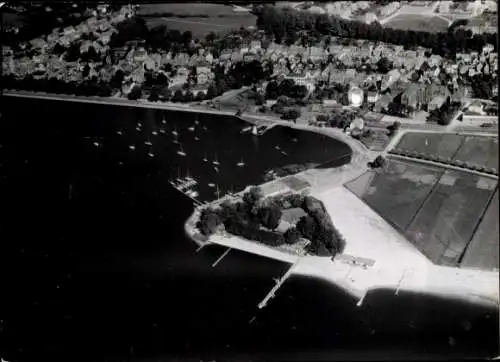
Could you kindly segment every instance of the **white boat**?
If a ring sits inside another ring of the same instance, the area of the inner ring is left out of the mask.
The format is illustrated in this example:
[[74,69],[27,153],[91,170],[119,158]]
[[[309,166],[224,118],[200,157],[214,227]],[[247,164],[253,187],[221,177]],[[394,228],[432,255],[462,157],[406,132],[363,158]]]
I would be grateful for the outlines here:
[[166,121],[165,116],[163,116],[162,121],[161,123],[164,124],[166,124]]
[[208,162],[208,159],[206,153],[203,159],[203,162]]
[[129,148],[131,150],[135,150],[135,146],[134,145],[130,145]]
[[244,128],[240,131],[241,134],[242,132],[242,134],[247,132],[251,130],[252,130],[252,126],[248,126]]
[[158,135],[157,131],[153,131],[152,134],[153,135],[155,136]]
[[212,188],[216,186],[215,185],[214,183],[208,183],[208,186]]
[[136,129],[137,131],[141,131],[141,127],[137,126]]
[[202,126],[203,130],[207,130],[207,129],[204,125],[203,128]]
[[245,164],[242,158],[237,164],[238,167],[242,167],[246,165]]
[[287,152],[283,151],[281,151],[281,154],[286,156],[289,154]]
[[195,127],[193,126],[191,126],[187,129],[191,132],[193,132],[195,129]]
[[154,157],[154,154],[150,152],[149,154],[148,152],[148,156],[152,158]]
[[217,155],[215,155],[215,158],[213,162],[212,160],[212,164],[216,166],[220,165],[219,161],[217,159]]
[[144,141],[145,145],[152,146],[152,143],[149,141],[145,141],[145,143]]
[[218,167],[214,166],[214,170],[217,172],[219,172],[219,171]]
[[193,190],[188,190],[190,191],[186,191],[186,194],[191,197],[194,198],[195,198],[199,195],[197,191]]
[[280,150],[280,146],[275,146],[276,151],[277,150]]
[[293,138],[292,141],[294,142],[298,142],[297,138]]
[[182,146],[181,144],[180,146],[180,150],[177,151],[177,154],[181,156],[186,156],[186,153],[183,151]]
[[160,131],[159,132],[163,134],[165,134],[165,130],[164,129],[160,129]]
[[174,128],[173,132],[172,130],[172,135],[177,136],[178,136],[178,133],[176,128]]
[[254,135],[258,135],[257,127],[254,125],[252,128],[252,134]]
[[122,131],[119,130],[115,132],[119,135],[122,135]]

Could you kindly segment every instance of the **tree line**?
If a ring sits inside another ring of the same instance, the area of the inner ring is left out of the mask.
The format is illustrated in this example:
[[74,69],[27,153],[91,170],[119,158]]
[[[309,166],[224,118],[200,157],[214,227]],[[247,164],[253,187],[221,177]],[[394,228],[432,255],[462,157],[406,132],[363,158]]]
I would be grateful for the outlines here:
[[346,38],[364,39],[395,44],[411,48],[419,46],[432,49],[433,53],[449,57],[459,52],[476,51],[480,52],[484,45],[492,43],[497,51],[496,34],[478,34],[472,35],[472,32],[460,29],[437,33],[386,28],[382,27],[380,23],[376,22],[369,24],[360,21],[343,19],[338,17],[325,14],[314,14],[289,8],[277,8],[270,5],[256,6],[255,13],[257,17],[257,26],[269,36],[273,36],[277,43],[285,42],[291,45],[302,38],[307,37],[314,41],[320,40],[324,35]]

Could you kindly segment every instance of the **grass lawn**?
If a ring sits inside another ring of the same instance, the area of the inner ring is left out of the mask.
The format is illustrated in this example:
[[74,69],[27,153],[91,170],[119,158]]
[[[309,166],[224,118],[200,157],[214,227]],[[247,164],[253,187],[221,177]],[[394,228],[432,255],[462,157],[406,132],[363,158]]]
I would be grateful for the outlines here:
[[406,30],[418,31],[437,32],[446,32],[448,27],[448,23],[444,20],[438,17],[423,16],[412,14],[402,14],[393,18],[384,25],[385,27],[390,28]]
[[471,239],[481,216],[496,186],[497,181],[458,171],[446,171],[406,231],[407,237],[431,260],[435,263],[453,266],[457,265],[460,257]]
[[473,136],[467,136],[463,144],[458,150],[454,158],[458,160],[481,166],[484,166],[488,168],[498,168],[498,137]]
[[361,142],[372,151],[383,151],[390,142],[390,138],[387,134],[388,131],[385,129],[376,129],[372,128],[372,134],[367,137],[361,137]]
[[[166,25],[168,29],[175,29],[181,32],[187,31],[191,31],[194,38],[204,38],[209,32],[222,33],[242,27],[255,26],[256,22],[256,17],[248,13],[237,13],[233,11],[231,6],[215,4],[205,4],[192,3],[188,4],[153,4],[141,6],[139,14],[144,15],[150,15],[156,13],[172,13],[181,16],[189,16],[187,17],[149,17],[145,18],[148,28],[152,28],[159,25]],[[208,17],[197,17],[188,15],[202,15],[208,15]]]
[[467,249],[461,264],[461,267],[468,268],[478,268],[492,270],[490,269],[499,268],[499,207],[498,188],[488,208],[473,237]]
[[455,154],[463,142],[464,136],[453,134],[425,133],[407,133],[402,138],[397,145],[396,148],[428,154],[440,156],[444,158],[452,158]]
[[356,180],[350,182],[345,186],[363,200],[367,204],[389,222],[402,231],[406,229],[416,213],[424,202],[443,172],[439,168],[423,167],[411,162],[404,162],[388,159],[388,163],[385,170],[382,172],[369,171]]

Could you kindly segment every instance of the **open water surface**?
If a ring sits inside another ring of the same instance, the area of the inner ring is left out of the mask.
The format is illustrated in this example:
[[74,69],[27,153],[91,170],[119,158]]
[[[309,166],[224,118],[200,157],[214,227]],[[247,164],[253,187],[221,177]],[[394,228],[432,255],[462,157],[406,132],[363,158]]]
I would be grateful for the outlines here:
[[[224,250],[220,248],[206,248],[195,254],[195,245],[184,236],[183,223],[193,210],[192,202],[169,185],[168,180],[188,172],[200,182],[199,192],[203,200],[214,199],[214,190],[207,183],[216,183],[222,192],[229,189],[239,191],[247,185],[261,183],[266,170],[290,164],[324,163],[349,151],[345,144],[319,135],[277,127],[259,138],[238,133],[246,125],[228,117],[188,114],[122,107],[3,97],[0,124],[0,262],[1,268],[0,355],[9,361],[58,359],[71,360],[202,360],[234,358],[299,359],[418,359],[435,356],[489,356],[498,354],[498,310],[417,295],[380,291],[369,294],[362,307],[356,307],[356,301],[327,283],[300,277],[289,279],[266,308],[258,310],[257,306],[274,284],[272,278],[284,274],[288,265],[233,250],[214,269],[210,266]],[[219,172],[203,160],[206,154],[207,159],[220,161]],[[177,131],[180,144],[173,143],[172,129]],[[187,156],[177,155],[181,144]],[[242,158],[246,167],[235,166]],[[192,132],[187,128],[199,122]]]

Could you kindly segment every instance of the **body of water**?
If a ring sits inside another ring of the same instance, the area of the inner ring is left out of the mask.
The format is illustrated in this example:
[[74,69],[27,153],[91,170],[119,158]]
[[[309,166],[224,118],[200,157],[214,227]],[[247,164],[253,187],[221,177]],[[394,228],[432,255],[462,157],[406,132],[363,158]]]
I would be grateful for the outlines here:
[[[76,103],[3,97],[0,124],[0,258],[2,269],[2,306],[0,310],[0,354],[7,360],[44,360],[51,358],[70,360],[217,359],[233,357],[246,360],[253,356],[275,359],[381,359],[422,358],[431,354],[484,356],[496,354],[498,343],[498,311],[450,301],[389,291],[372,292],[358,309],[354,300],[329,284],[308,278],[291,277],[265,309],[259,311],[257,306],[274,284],[273,278],[285,272],[288,265],[232,250],[214,269],[211,265],[225,249],[214,247],[195,253],[196,245],[184,236],[183,223],[193,210],[192,202],[169,185],[168,180],[187,173],[198,180],[202,200],[214,199],[214,189],[209,183],[218,185],[222,193],[229,189],[239,191],[249,184],[261,184],[266,170],[292,164],[322,164],[350,151],[346,145],[320,135],[277,127],[260,137],[239,134],[245,123],[226,117]],[[178,155],[181,146],[186,155]],[[243,159],[244,167],[235,166]]]

